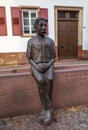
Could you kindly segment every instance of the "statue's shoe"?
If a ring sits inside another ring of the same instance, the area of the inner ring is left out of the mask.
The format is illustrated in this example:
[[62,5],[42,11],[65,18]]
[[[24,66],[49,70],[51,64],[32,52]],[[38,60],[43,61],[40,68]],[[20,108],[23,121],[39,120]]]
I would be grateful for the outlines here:
[[51,106],[50,110],[53,115],[54,111],[54,110]]
[[52,122],[53,118],[52,120],[52,114],[50,109],[48,110],[46,110],[44,121],[45,124],[48,125]]
[[40,112],[38,119],[39,117],[39,121],[43,121],[45,117],[45,110],[42,110],[41,114]]

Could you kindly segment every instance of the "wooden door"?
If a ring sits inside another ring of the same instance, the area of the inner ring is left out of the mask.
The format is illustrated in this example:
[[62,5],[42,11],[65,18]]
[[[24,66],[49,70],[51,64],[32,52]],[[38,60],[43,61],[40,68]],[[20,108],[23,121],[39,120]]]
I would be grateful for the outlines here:
[[77,41],[78,37],[78,19],[77,15],[78,17],[78,12],[68,11],[70,12],[66,11],[61,11],[59,12],[58,13],[58,54],[60,59],[67,58],[77,58],[77,42],[78,40]]

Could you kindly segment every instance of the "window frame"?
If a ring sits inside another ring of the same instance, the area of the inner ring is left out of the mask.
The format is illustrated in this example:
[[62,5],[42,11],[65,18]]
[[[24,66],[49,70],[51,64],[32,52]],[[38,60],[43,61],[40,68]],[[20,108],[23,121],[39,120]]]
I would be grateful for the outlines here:
[[[21,37],[31,37],[36,35],[36,33],[32,34],[33,33],[25,34],[24,35],[23,28],[24,27],[23,22],[22,11],[25,10],[29,10],[29,12],[32,10],[36,10],[36,16],[37,18],[39,13],[40,7],[38,6],[20,6],[21,12],[21,25],[22,33]],[[31,16],[30,19],[31,21]],[[31,27],[30,26],[30,28],[31,28]]]

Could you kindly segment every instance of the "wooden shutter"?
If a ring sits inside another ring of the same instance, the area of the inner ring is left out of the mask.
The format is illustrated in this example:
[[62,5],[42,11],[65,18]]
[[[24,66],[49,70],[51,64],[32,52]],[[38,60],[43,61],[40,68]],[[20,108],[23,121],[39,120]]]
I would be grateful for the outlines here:
[[40,8],[39,15],[39,17],[45,18],[47,21],[47,36],[48,34],[48,9],[46,8]]
[[11,7],[11,11],[12,25],[12,32],[14,36],[20,36],[21,34],[21,15],[20,8],[18,7]]
[[6,20],[5,7],[1,7],[0,5],[0,36],[6,36],[7,35],[7,31]]

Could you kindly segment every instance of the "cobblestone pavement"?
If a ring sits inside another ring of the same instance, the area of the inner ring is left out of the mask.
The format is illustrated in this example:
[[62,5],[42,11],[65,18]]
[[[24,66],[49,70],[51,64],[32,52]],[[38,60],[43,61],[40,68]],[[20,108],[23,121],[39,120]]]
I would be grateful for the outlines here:
[[11,117],[0,119],[0,130],[88,130],[88,107],[86,106],[76,106],[78,107],[74,107],[62,109],[55,110],[55,111],[54,115],[56,120],[51,123],[51,125],[47,125],[41,124],[38,122],[38,117],[37,119],[38,113],[36,114],[23,115],[14,117]]

